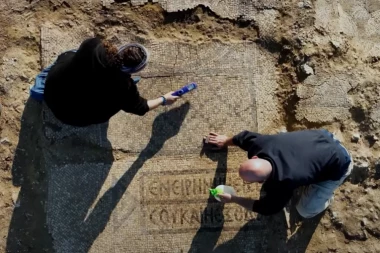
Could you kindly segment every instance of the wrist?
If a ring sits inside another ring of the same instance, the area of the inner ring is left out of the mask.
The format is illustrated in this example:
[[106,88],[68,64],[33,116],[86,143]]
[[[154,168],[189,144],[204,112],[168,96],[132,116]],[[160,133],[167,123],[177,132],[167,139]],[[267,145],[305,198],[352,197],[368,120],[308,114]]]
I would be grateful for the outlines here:
[[161,105],[165,106],[167,102],[166,98],[163,96],[160,97],[162,101],[161,104]]
[[233,146],[234,145],[233,141],[233,137],[227,137],[227,139],[225,143],[226,146]]

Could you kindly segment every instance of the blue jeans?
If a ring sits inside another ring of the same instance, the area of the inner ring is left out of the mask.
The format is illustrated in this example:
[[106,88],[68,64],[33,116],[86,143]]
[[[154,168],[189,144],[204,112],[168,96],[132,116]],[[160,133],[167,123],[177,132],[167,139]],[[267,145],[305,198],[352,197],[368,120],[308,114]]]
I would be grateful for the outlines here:
[[346,159],[346,163],[344,165],[345,173],[340,179],[336,181],[330,180],[324,181],[314,184],[309,185],[303,188],[301,197],[296,207],[297,210],[300,215],[305,218],[310,218],[315,216],[325,210],[329,206],[333,199],[334,192],[344,181],[351,173],[353,166],[352,160],[351,156],[345,147],[336,139],[334,135],[326,130],[322,130],[325,134],[335,140],[336,143],[345,155]]
[[[54,61],[54,63],[41,71],[36,77],[34,85],[31,87],[30,92],[30,97],[38,101],[43,101],[44,97],[44,92],[46,79],[50,70],[56,63],[56,61]],[[75,52],[78,50],[68,50],[70,51],[65,51],[68,52]]]
[[328,131],[324,129],[320,130],[326,135],[333,139],[335,141],[339,148],[343,153],[346,159],[346,162],[344,166],[345,171],[349,169],[348,168],[352,160],[351,156],[347,150],[341,143],[333,134]]

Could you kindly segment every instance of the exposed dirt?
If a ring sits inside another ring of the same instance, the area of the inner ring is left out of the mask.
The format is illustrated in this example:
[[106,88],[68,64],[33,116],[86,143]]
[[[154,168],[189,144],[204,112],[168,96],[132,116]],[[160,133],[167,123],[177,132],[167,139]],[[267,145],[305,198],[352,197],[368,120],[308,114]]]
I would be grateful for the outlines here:
[[[362,59],[357,57],[355,50],[349,50],[343,43],[338,49],[332,45],[318,44],[312,40],[313,36],[326,36],[327,32],[315,27],[314,10],[285,7],[281,9],[275,32],[271,34],[262,33],[256,21],[231,20],[220,17],[208,8],[201,6],[189,10],[168,14],[160,5],[150,3],[135,8],[128,2],[118,1],[107,7],[94,3],[90,5],[81,1],[39,0],[30,0],[13,5],[10,1],[0,5],[0,53],[1,74],[0,79],[1,112],[0,129],[0,250],[5,253],[10,223],[14,207],[18,203],[19,183],[12,176],[11,169],[20,130],[22,113],[28,97],[29,88],[40,69],[40,45],[39,26],[48,21],[54,23],[67,30],[80,24],[89,27],[97,35],[103,37],[105,30],[113,30],[116,38],[119,32],[127,31],[142,38],[197,43],[212,41],[231,43],[242,41],[254,41],[272,54],[278,61],[277,69],[279,117],[278,121],[289,131],[308,128],[317,128],[324,127],[336,133],[353,153],[356,165],[352,177],[340,189],[335,199],[338,203],[324,215],[307,247],[307,252],[379,252],[380,224],[379,220],[380,208],[378,201],[380,194],[380,169],[379,156],[380,121],[372,111],[379,107],[380,83],[376,78],[380,72],[379,58]],[[350,109],[351,116],[345,120],[338,119],[333,122],[310,122],[306,120],[297,120],[296,114],[298,105],[297,86],[307,78],[300,69],[305,62],[314,69],[324,70],[333,72],[339,70],[364,73],[361,78],[349,92],[352,105]],[[27,229],[24,240],[29,244],[30,252],[42,252],[38,246],[41,240],[49,240],[46,232]],[[351,141],[354,133],[360,135],[357,141]],[[30,224],[28,214],[25,212],[25,224]],[[282,125],[277,125],[272,127],[274,132],[280,129]],[[30,178],[40,180],[37,176],[27,175],[31,184]],[[40,199],[37,193],[36,202]],[[40,186],[36,185],[36,193]]]

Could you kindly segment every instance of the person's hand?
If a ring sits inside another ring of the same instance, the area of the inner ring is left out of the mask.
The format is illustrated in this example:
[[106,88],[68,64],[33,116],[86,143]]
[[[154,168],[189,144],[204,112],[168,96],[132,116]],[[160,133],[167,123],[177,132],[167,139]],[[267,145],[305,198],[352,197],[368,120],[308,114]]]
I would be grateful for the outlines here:
[[216,134],[216,133],[211,132],[208,137],[208,143],[217,146],[218,148],[222,148],[226,146],[226,143],[228,139],[228,136]]
[[170,105],[174,103],[176,100],[180,98],[179,96],[175,96],[171,95],[176,91],[172,91],[168,93],[164,95],[164,96],[166,100],[166,105]]
[[222,193],[224,194],[219,194],[217,195],[220,199],[222,203],[231,203],[232,201],[232,195],[227,193]]

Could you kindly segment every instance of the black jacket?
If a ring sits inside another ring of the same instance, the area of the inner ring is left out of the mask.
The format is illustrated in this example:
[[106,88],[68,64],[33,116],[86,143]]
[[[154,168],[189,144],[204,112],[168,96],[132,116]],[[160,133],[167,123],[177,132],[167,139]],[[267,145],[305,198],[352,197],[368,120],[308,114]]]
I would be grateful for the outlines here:
[[139,115],[144,115],[149,109],[146,99],[140,97],[138,90],[130,75],[124,73],[119,69],[108,67],[106,59],[105,50],[99,38],[92,38],[84,41],[76,53],[72,52],[67,52],[60,55],[48,74],[45,86],[44,98],[47,105],[52,111],[56,117],[64,123],[76,126],[85,126],[93,124],[102,123],[107,121],[120,110]]
[[293,190],[299,187],[328,180],[339,180],[345,174],[350,162],[349,156],[342,151],[343,148],[332,138],[326,130],[307,130],[271,135],[263,135],[246,131],[241,132],[233,138],[233,143],[248,152],[248,158],[255,156],[269,161],[272,165],[272,173],[262,186],[262,195],[259,200],[255,201],[253,205],[253,211],[257,212],[264,215],[269,215],[279,212],[291,198]]

